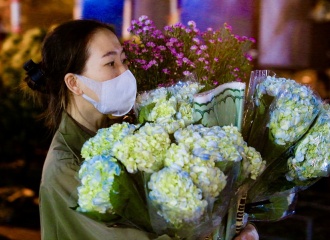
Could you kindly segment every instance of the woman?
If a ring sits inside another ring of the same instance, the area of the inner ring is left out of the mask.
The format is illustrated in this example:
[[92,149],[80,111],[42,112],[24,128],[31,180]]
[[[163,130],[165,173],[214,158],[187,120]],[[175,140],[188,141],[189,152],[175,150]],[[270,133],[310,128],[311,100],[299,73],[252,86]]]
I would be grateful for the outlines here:
[[[125,62],[126,58],[119,40],[109,26],[92,20],[75,20],[60,25],[46,36],[42,50],[42,62],[37,65],[30,61],[24,67],[27,72],[26,83],[34,90],[40,93],[37,98],[47,106],[43,115],[49,128],[55,131],[55,133],[44,164],[40,189],[40,210],[42,239],[52,240],[57,239],[85,239],[89,240],[98,239],[155,239],[154,235],[131,228],[125,228],[117,226],[109,227],[102,223],[95,221],[71,209],[77,206],[77,188],[80,184],[77,175],[80,166],[83,160],[80,155],[80,151],[84,142],[96,134],[97,129],[111,125],[107,114],[119,117],[128,113],[134,104],[136,95],[136,82],[134,77],[130,72]],[[246,237],[254,235],[258,236],[254,227],[250,225],[244,229]],[[162,236],[157,239],[171,239],[167,236]]]

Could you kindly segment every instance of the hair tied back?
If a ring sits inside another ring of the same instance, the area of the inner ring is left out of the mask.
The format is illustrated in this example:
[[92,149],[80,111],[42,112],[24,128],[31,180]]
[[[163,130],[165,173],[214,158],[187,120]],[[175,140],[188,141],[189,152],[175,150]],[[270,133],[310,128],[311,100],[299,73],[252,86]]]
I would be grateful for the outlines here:
[[41,86],[43,85],[44,75],[44,74],[39,65],[40,64],[37,64],[30,59],[30,60],[26,62],[23,66],[24,70],[27,72],[28,78],[26,78],[26,81],[28,85],[31,89],[41,91]]

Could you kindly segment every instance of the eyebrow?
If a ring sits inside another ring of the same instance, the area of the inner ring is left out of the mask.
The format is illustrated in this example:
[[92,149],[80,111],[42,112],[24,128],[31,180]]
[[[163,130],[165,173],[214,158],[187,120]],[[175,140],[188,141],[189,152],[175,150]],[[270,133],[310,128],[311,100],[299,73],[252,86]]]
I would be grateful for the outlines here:
[[[115,51],[110,51],[108,52],[102,56],[102,58],[107,57],[113,55],[117,55],[117,52]],[[120,53],[121,56],[124,52],[124,49],[122,49]]]

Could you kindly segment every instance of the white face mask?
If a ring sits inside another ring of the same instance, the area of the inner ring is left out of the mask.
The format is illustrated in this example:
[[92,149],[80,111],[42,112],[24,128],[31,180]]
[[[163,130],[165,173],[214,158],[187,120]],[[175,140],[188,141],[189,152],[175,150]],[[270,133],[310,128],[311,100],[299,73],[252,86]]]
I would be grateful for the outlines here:
[[129,112],[132,108],[135,102],[137,90],[136,80],[133,74],[128,70],[117,77],[110,80],[99,82],[81,75],[76,75],[80,80],[98,96],[99,100],[98,102],[88,96],[84,94],[82,96],[93,105],[100,112],[104,114],[110,114],[114,116],[122,116]]

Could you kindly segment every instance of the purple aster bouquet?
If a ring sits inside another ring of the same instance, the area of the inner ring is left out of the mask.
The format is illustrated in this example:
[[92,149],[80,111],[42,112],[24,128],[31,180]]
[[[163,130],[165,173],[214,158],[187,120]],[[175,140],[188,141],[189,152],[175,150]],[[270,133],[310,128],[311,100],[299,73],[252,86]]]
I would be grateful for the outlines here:
[[236,81],[247,81],[252,68],[250,63],[251,59],[247,52],[255,39],[234,35],[230,26],[225,23],[223,27],[217,30],[209,29],[202,33],[196,26],[195,22],[189,21],[187,27],[180,22],[172,26],[167,26],[162,30],[157,29],[151,20],[146,16],[142,16],[137,20],[133,20],[131,26],[128,30],[133,35],[132,39],[124,42],[124,47],[128,58],[130,62],[130,69],[137,79],[138,85],[141,91],[154,89],[161,85],[171,84],[191,74],[195,74],[197,78],[204,87],[204,91],[212,89],[224,83]]

